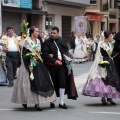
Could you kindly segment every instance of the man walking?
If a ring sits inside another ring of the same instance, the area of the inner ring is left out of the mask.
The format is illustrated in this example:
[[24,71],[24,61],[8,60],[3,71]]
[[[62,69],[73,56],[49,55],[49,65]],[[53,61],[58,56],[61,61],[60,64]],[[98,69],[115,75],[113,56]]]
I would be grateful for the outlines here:
[[[68,48],[65,42],[59,36],[59,28],[55,26],[56,27],[52,27],[51,34],[50,38],[46,40],[45,41],[43,45],[43,57],[44,61],[47,66],[51,76],[55,89],[57,96],[60,97],[59,106],[59,108],[66,109],[67,109],[67,106],[64,101],[64,94],[67,93],[69,99],[76,99],[77,97],[76,87],[75,87],[73,75],[72,77],[71,82],[70,81],[70,76],[68,76],[68,70],[66,66],[66,64],[64,58],[64,54],[68,53]],[[70,82],[71,83],[72,83],[71,87],[72,85],[72,93],[71,93],[69,85]],[[51,102],[50,107],[55,107],[54,103],[52,103]]]
[[6,61],[7,74],[7,78],[9,82],[9,83],[8,87],[12,87],[13,85],[13,81],[15,78],[16,74],[16,70],[20,63],[20,49],[18,41],[15,36],[14,33],[14,31],[12,27],[7,27],[6,29],[7,35],[3,37],[7,38],[6,39],[6,47],[8,48],[8,52],[6,54],[6,59],[5,63]]

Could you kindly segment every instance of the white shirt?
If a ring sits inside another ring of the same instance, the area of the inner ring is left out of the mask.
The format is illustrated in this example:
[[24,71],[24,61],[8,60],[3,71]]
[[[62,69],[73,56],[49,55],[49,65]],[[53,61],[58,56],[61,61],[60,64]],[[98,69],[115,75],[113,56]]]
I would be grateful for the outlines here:
[[14,37],[8,37],[8,52],[11,52],[9,51],[13,52],[14,50],[14,52],[18,51],[18,49],[15,43],[14,42]]
[[54,42],[58,50],[58,57],[61,61],[62,60],[62,56],[58,47],[55,41]]

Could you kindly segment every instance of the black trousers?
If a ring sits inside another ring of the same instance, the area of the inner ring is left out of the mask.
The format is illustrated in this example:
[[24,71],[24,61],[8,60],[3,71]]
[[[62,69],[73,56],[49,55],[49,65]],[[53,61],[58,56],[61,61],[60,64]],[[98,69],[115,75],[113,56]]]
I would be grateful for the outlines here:
[[66,86],[66,79],[67,79],[65,67],[64,65],[59,65],[61,66],[48,66],[49,71],[54,85],[55,89],[61,88],[65,88]]
[[16,75],[16,70],[18,66],[18,65],[20,62],[20,57],[16,57],[14,58],[7,56],[6,57],[6,62],[7,74],[7,78],[9,81],[13,81]]

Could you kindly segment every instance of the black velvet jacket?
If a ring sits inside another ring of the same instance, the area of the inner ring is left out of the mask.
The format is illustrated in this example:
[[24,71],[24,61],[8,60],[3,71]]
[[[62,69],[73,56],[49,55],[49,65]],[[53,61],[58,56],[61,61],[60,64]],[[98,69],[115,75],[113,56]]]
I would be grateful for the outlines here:
[[[46,40],[45,41],[43,45],[43,56],[44,62],[48,61],[46,62],[52,62],[50,63],[55,64],[56,61],[58,57],[58,50],[55,44],[53,39],[51,38],[50,38]],[[68,48],[64,40],[62,40],[59,36],[56,40],[55,38],[55,41],[57,45],[58,46],[60,51],[62,55],[66,53],[68,53]],[[53,57],[52,58],[48,55],[51,54],[53,54]]]

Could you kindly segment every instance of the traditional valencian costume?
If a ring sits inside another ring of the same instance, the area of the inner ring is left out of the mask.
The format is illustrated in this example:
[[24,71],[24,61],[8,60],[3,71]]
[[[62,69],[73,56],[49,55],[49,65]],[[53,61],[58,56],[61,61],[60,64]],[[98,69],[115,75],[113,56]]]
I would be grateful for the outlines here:
[[[116,67],[119,77],[120,77],[120,32],[118,32],[114,37],[113,39],[115,40],[114,47],[112,54],[112,56],[115,56],[113,60],[114,60],[115,67]],[[113,42],[114,42],[114,41],[113,40]]]
[[[3,84],[7,82],[6,74],[5,71],[4,67],[2,63],[2,55],[1,57],[2,53],[2,49],[0,52],[0,57],[1,61],[0,66],[0,84]],[[0,47],[2,47],[1,45]]]
[[[14,82],[13,82],[16,77],[16,70],[17,68],[20,64],[20,49],[19,42],[17,38],[16,34],[11,35],[13,36],[8,36],[7,34],[5,35],[1,38],[2,40],[3,42],[4,40],[4,44],[8,49],[7,53],[3,53],[2,56],[3,58],[3,54],[4,55],[6,70],[7,68],[7,78],[9,82],[9,83],[8,87],[12,87]],[[9,27],[7,27],[8,30],[6,31],[10,30],[13,30],[13,28]]]
[[[83,95],[88,96],[96,97],[107,98],[120,98],[120,79],[117,72],[113,62],[113,59],[111,58],[112,48],[110,44],[110,42],[108,46],[104,41],[100,41],[102,42],[99,42],[98,46],[95,60],[90,70],[90,72],[88,76],[87,81],[83,88],[82,93]],[[108,61],[109,62],[109,66],[103,67],[102,67],[99,65],[101,61],[103,61],[102,64],[104,64],[104,61]]]
[[76,45],[75,49],[73,57],[74,56],[73,62],[79,62],[77,63],[82,62],[83,62],[87,60],[88,59],[87,56],[86,45],[85,41],[81,38],[79,39],[76,35],[75,43],[75,47]]
[[[52,80],[54,85],[57,96],[58,97],[60,97],[60,102],[59,107],[65,109],[67,109],[66,104],[64,102],[64,93],[66,93],[68,97],[68,99],[72,99],[76,100],[78,96],[77,93],[75,84],[74,79],[72,68],[69,69],[70,64],[69,64],[68,60],[69,61],[70,54],[68,52],[68,48],[64,40],[61,39],[61,37],[58,37],[54,39],[51,36],[49,39],[45,40],[43,50],[43,56],[45,64],[46,64],[51,75]],[[62,63],[62,65],[60,65],[56,64],[56,60],[61,61]],[[49,54],[53,54],[53,57],[50,57]],[[53,29],[57,29],[57,27],[53,27]]]
[[[41,47],[40,42],[37,38],[36,41],[37,41],[36,45],[32,42],[31,38],[29,38],[23,42],[22,50],[21,61],[21,65],[19,69],[19,73],[17,77],[16,83],[15,84],[12,98],[12,102],[20,104],[39,104],[48,102],[52,102],[56,100],[56,95],[54,90],[54,86],[52,85],[51,78],[49,74],[49,73],[46,68],[42,62],[42,60],[40,56],[39,51],[41,51]],[[31,53],[36,56],[35,59],[36,60],[32,59],[32,55],[30,59],[29,58],[27,55],[29,55]],[[29,68],[29,67],[31,63],[32,69]]]

